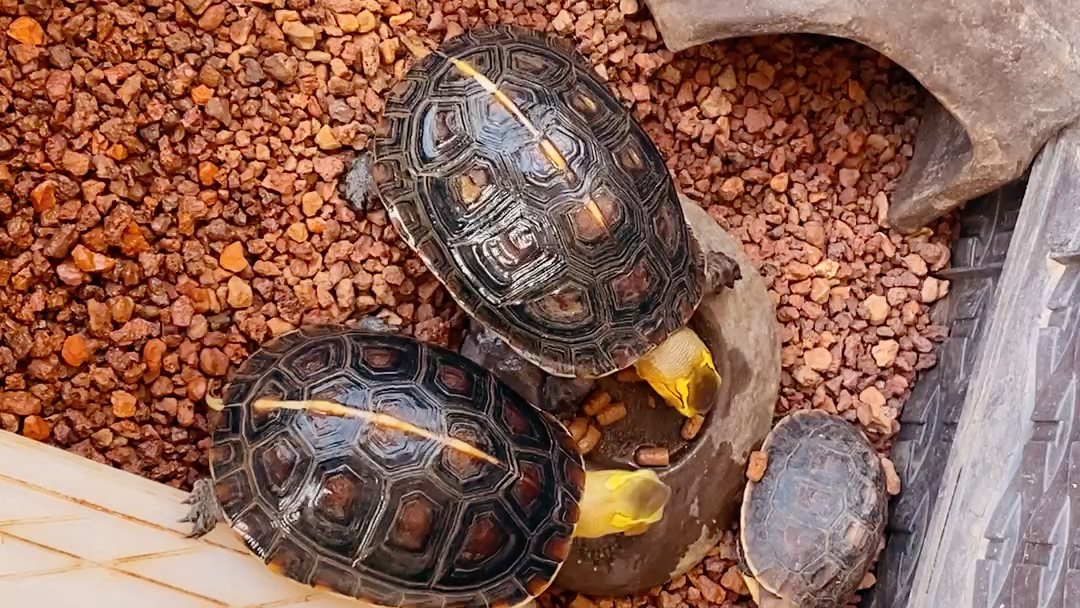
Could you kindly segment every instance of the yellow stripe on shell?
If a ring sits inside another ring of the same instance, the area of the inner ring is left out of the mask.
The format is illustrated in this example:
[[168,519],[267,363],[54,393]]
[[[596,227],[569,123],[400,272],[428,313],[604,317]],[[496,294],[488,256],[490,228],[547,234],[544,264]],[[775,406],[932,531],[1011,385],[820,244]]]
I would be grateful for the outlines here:
[[453,57],[443,56],[461,72],[475,81],[486,91],[492,94],[498,102],[520,122],[533,136],[542,138],[540,144],[543,155],[560,171],[566,173],[568,169],[568,165],[564,157],[551,140],[540,132],[523,113],[514,102],[489,79],[466,62]]
[[497,458],[467,443],[456,438],[441,436],[390,415],[382,413],[365,411],[347,407],[341,404],[323,400],[289,401],[266,399],[257,399],[252,406],[257,410],[288,409],[312,412],[348,418],[362,419],[378,426],[425,438],[472,457],[497,465],[502,464]]

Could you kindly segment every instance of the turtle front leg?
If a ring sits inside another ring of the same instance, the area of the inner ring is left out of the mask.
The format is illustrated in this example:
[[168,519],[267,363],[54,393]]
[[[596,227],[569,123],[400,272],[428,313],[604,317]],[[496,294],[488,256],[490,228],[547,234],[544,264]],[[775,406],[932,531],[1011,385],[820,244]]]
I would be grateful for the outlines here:
[[719,251],[708,251],[706,255],[705,278],[705,290],[706,294],[712,293],[722,288],[732,288],[737,280],[742,278],[740,266],[733,258]]
[[357,155],[343,181],[343,193],[345,199],[353,209],[365,213],[374,209],[377,196],[372,169],[372,159],[370,151],[366,150]]
[[357,323],[357,327],[362,330],[384,334],[395,334],[398,330],[389,324],[382,318],[374,316],[367,316],[360,319]]
[[186,537],[191,538],[198,538],[210,532],[220,522],[224,522],[224,518],[214,493],[213,481],[209,478],[198,479],[194,484],[192,492],[183,502],[192,506],[187,514],[178,521],[192,523],[192,530]]

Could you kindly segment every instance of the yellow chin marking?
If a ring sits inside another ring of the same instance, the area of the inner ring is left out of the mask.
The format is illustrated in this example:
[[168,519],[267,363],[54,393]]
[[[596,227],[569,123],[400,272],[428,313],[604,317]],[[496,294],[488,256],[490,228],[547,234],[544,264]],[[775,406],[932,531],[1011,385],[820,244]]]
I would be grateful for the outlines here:
[[703,415],[711,409],[722,381],[708,348],[690,328],[683,327],[673,333],[662,343],[647,353],[635,363],[635,370],[669,405],[688,418],[698,415]]
[[216,411],[222,411],[225,406],[223,399],[214,396],[206,395],[204,399],[208,407]]
[[755,604],[760,605],[760,588],[755,578],[740,573],[748,589]]
[[321,400],[297,401],[288,401],[265,399],[257,399],[252,406],[257,410],[288,409],[299,410],[341,417],[362,419],[372,424],[424,438],[430,440],[467,455],[497,465],[502,464],[499,460],[474,446],[455,438],[437,435],[427,430],[392,416],[386,414],[355,409],[333,402]]
[[662,482],[653,470],[640,469],[635,471],[617,470],[590,471],[586,473],[585,492],[579,505],[581,514],[574,532],[574,537],[593,538],[616,534],[641,534],[654,523],[663,519],[665,506],[671,495],[671,489]]

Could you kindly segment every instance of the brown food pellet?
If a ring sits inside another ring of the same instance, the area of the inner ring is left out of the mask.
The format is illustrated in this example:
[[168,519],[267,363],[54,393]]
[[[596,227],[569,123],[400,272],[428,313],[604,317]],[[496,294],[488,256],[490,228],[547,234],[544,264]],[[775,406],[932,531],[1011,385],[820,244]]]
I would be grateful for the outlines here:
[[684,440],[690,441],[697,437],[703,426],[705,420],[704,416],[699,415],[695,415],[692,417],[687,419],[684,423],[681,430],[681,435]]
[[608,426],[622,420],[627,414],[627,408],[621,403],[613,403],[595,416],[597,423],[601,426]]
[[583,438],[578,443],[578,449],[582,455],[586,455],[592,451],[599,443],[602,437],[601,431],[595,425],[589,425]]
[[596,416],[604,410],[611,404],[612,396],[608,393],[601,390],[597,390],[590,394],[583,404],[582,409],[586,416]]
[[656,467],[669,466],[669,449],[662,447],[640,447],[635,452],[635,461],[639,466]]
[[583,417],[576,417],[571,423],[568,428],[569,431],[572,437],[575,442],[580,442],[585,435],[589,425],[587,419]]

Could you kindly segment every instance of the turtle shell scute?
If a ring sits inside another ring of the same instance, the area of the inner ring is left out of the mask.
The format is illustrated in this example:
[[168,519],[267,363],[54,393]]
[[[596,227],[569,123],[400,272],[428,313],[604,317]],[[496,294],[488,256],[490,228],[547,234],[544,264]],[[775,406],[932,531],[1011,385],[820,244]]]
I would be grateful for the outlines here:
[[[522,603],[551,582],[569,547],[584,486],[583,462],[566,429],[554,418],[529,404],[489,372],[456,353],[411,338],[342,327],[305,327],[268,341],[240,367],[224,394],[225,407],[213,437],[210,464],[217,499],[227,520],[252,552],[287,577],[382,606],[416,606],[426,608],[481,608]],[[356,411],[355,415],[334,416],[293,409],[256,410],[252,404],[258,399],[329,400]],[[471,448],[456,448],[447,440],[458,440]]]
[[[558,376],[599,377],[629,366],[689,320],[703,296],[705,259],[686,222],[674,184],[660,151],[580,53],[560,37],[519,27],[500,25],[465,31],[413,65],[404,77],[411,85],[388,95],[383,116],[389,125],[374,137],[375,165],[386,167],[385,186],[376,187],[400,236],[416,251],[461,307],[531,362]],[[643,251],[649,256],[653,280],[632,280],[618,296],[610,285],[638,262]]]
[[769,591],[803,608],[829,608],[845,605],[876,558],[886,521],[887,496],[885,490],[884,473],[876,453],[862,432],[842,418],[818,411],[799,411],[780,421],[763,443],[768,468],[760,481],[746,484],[741,526],[741,548],[748,571]]

